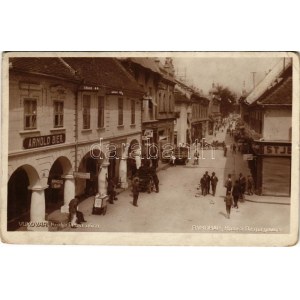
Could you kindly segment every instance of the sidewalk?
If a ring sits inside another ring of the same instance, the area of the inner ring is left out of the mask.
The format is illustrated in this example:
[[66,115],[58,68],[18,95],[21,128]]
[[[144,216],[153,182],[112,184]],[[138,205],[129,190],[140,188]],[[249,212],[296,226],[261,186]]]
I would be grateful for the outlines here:
[[[223,142],[224,140],[228,148],[227,152],[226,161],[226,167],[225,165],[226,174],[224,174],[224,179],[226,179],[228,174],[231,174],[233,182],[238,179],[240,172],[246,177],[251,174],[250,170],[248,166],[248,162],[243,160],[243,155],[239,152],[233,154],[230,150],[230,145],[234,142],[234,138],[227,134],[227,126],[224,130],[217,131],[216,136],[212,135],[207,136],[205,139],[206,142],[211,143],[215,141]],[[245,199],[244,201],[256,203],[276,204],[283,205],[290,205],[290,197],[270,196],[253,195],[249,195],[245,194]],[[191,159],[187,165],[187,167],[192,167],[196,168],[200,165],[193,165],[193,159]],[[193,157],[194,152],[193,150],[190,157]],[[223,152],[223,148],[218,150]]]
[[[230,145],[234,142],[234,138],[227,134],[226,133],[226,127],[224,134],[224,140],[228,148],[227,155],[227,164],[231,166],[232,172],[231,171],[233,181],[238,179],[240,172],[246,177],[251,174],[250,170],[248,166],[248,162],[243,160],[243,155],[239,152],[233,154],[230,150]],[[245,201],[257,203],[279,204],[284,205],[290,205],[290,197],[270,196],[253,195],[249,195],[245,194]]]
[[[65,213],[61,213],[59,209],[52,212],[48,215],[47,219],[54,224],[55,223],[60,225],[56,226],[48,227],[53,229],[51,230],[61,230],[67,227],[67,225],[69,214]],[[84,199],[80,202],[78,206],[78,210],[83,212],[84,214],[88,213],[93,206],[94,196],[91,196]],[[158,163],[157,172],[159,172],[165,170],[170,167],[170,164],[159,161]],[[128,188],[117,188],[115,189],[116,193],[116,195],[118,195],[128,190],[130,190],[131,186],[131,182],[128,178]]]

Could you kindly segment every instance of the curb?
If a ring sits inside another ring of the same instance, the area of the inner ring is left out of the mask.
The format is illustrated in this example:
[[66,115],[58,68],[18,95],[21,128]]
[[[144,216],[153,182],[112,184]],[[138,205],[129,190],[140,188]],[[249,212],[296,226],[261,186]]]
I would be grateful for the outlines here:
[[276,202],[260,201],[255,200],[251,200],[245,199],[244,201],[255,203],[267,204],[271,204],[286,205],[290,205],[290,203]]

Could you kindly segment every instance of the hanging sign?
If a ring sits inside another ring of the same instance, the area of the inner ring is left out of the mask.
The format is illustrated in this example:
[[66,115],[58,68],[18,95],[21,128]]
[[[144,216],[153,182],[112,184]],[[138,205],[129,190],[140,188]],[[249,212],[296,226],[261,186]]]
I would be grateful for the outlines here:
[[90,179],[90,173],[78,172],[74,172],[73,175],[75,178],[86,179]]
[[248,161],[249,160],[253,160],[253,154],[243,154],[243,160]]
[[144,137],[147,137],[145,138],[150,137],[148,138],[153,137],[153,130],[147,129],[144,131]]
[[51,188],[56,189],[60,189],[63,185],[63,180],[59,179],[52,179],[51,182]]

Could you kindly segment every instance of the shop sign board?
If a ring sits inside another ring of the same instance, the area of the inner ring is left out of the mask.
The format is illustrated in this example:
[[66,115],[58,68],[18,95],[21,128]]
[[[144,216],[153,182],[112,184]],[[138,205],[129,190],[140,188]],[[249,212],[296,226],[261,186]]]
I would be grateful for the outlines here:
[[90,173],[78,172],[74,172],[73,174],[75,178],[86,179],[90,179]]
[[60,189],[63,185],[63,180],[61,179],[52,179],[51,182],[51,188],[56,189]]
[[59,133],[61,134],[56,134],[43,136],[31,137],[25,138],[23,141],[23,147],[26,149],[30,149],[42,147],[51,146],[53,145],[65,143],[65,134],[63,133]]
[[277,156],[291,156],[291,146],[289,145],[264,145],[263,152],[264,155]]

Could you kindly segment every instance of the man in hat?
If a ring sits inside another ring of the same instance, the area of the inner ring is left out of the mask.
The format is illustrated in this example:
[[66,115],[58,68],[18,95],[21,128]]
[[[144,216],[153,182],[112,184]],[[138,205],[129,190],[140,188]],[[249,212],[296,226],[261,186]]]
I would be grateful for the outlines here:
[[215,172],[213,172],[211,177],[210,179],[212,188],[212,192],[213,196],[215,196],[216,188],[218,180],[217,175],[216,177]]
[[206,194],[209,194],[210,190],[211,178],[208,173],[208,171],[205,172],[206,184]]
[[117,196],[116,198],[115,183],[114,178],[112,178],[108,179],[108,177],[106,178],[108,183],[107,188],[107,193],[109,196],[109,202],[110,204],[114,204],[114,200],[118,200]]
[[137,207],[138,207],[137,203],[139,195],[139,178],[137,177],[136,176],[133,180],[132,185],[133,201],[133,205]]
[[231,192],[232,188],[232,184],[233,186],[232,181],[231,174],[228,174],[228,177],[225,184],[226,190],[226,194],[227,196],[228,192]]
[[246,189],[246,179],[243,175],[242,173],[239,174],[239,178],[240,194],[240,199],[244,200],[244,196]]

